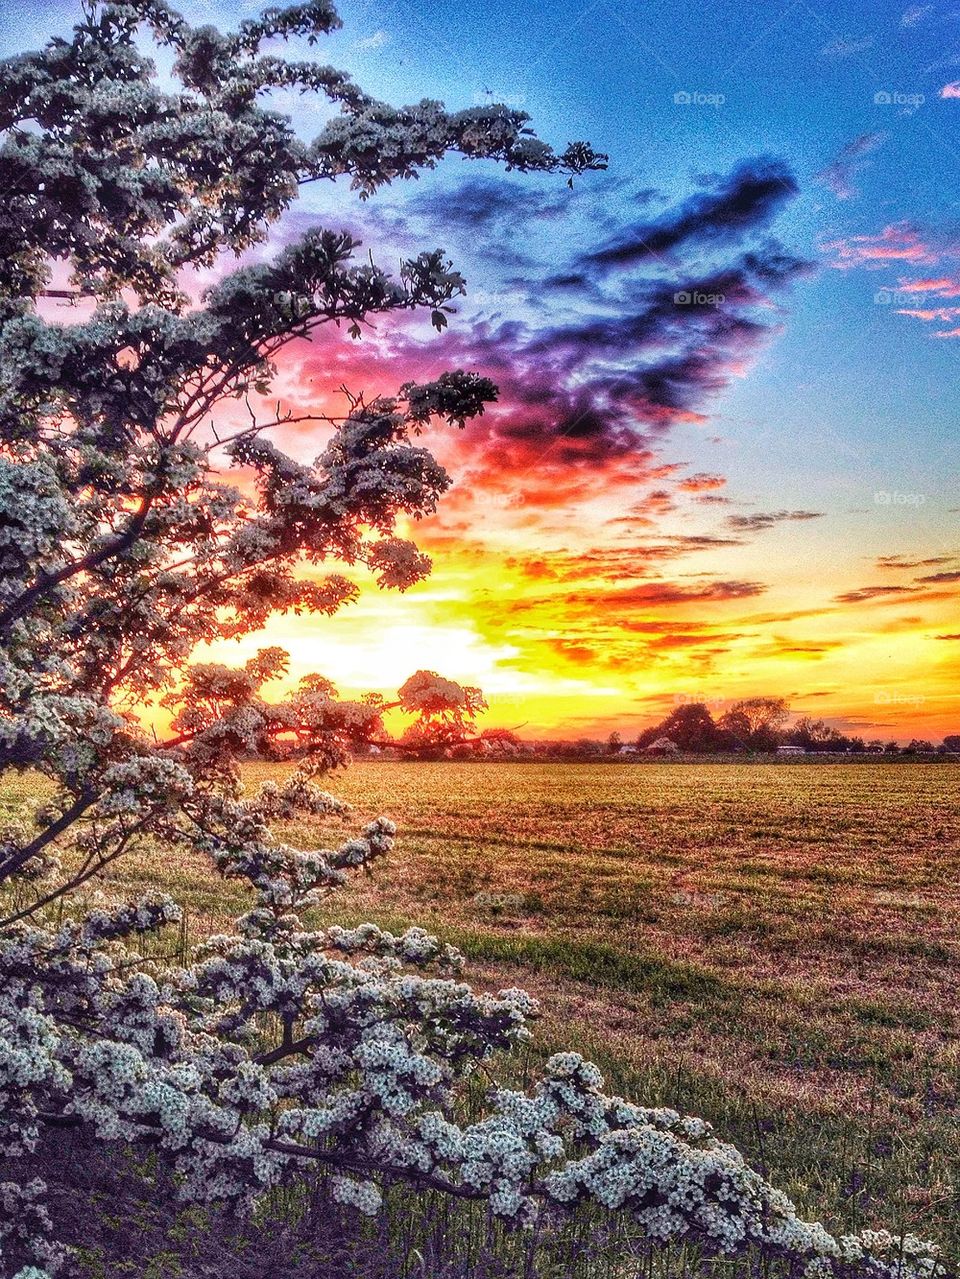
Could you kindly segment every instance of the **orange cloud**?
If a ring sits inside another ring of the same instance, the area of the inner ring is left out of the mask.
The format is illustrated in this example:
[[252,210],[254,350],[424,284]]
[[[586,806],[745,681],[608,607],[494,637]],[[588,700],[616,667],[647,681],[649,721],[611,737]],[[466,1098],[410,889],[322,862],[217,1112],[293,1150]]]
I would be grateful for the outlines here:
[[722,488],[726,483],[726,477],[719,475],[699,472],[682,479],[677,486],[681,491],[698,493]]

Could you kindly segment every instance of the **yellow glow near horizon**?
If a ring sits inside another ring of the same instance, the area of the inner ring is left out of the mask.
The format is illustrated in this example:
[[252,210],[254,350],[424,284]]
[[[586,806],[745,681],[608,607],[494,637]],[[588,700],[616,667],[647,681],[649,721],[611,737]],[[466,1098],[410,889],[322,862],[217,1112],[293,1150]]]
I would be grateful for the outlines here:
[[796,714],[827,718],[868,738],[942,737],[960,724],[956,677],[959,646],[936,639],[951,616],[951,600],[936,600],[915,616],[899,608],[824,607],[824,585],[812,583],[802,591],[774,587],[761,598],[683,601],[616,612],[611,583],[578,581],[577,590],[597,591],[597,606],[586,615],[571,599],[570,584],[525,579],[513,557],[447,548],[437,561],[434,577],[403,595],[366,586],[358,602],[334,617],[274,617],[264,630],[239,642],[220,642],[197,656],[237,664],[265,645],[278,644],[290,653],[290,671],[277,690],[314,671],[331,678],[345,697],[375,691],[391,696],[413,671],[426,668],[483,690],[491,707],[484,724],[514,728],[531,737],[603,736],[615,728],[628,735],[666,715],[680,701],[705,701],[716,717],[738,698],[761,694],[784,696]]

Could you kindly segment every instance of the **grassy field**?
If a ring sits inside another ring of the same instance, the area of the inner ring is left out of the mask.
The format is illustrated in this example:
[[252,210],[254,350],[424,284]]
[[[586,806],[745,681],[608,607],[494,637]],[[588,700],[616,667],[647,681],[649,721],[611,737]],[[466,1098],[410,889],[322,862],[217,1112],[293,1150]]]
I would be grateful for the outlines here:
[[[936,1238],[960,1261],[960,772],[945,765],[672,765],[626,766],[366,763],[355,766],[333,788],[355,804],[357,820],[384,812],[401,825],[397,853],[374,874],[331,902],[324,915],[350,923],[368,918],[390,927],[424,923],[468,952],[476,985],[524,985],[542,999],[538,1040],[544,1051],[573,1046],[602,1065],[611,1088],[648,1103],[666,1103],[707,1117],[807,1211],[840,1230],[878,1223]],[[170,865],[155,853],[130,857],[112,874],[115,887],[160,883],[188,906],[191,939],[223,926],[246,899],[240,888],[218,882],[203,863]],[[302,825],[283,833],[304,847],[330,843],[331,831]],[[277,773],[271,766],[249,766],[248,784]],[[16,806],[25,791],[6,791],[0,802]]]

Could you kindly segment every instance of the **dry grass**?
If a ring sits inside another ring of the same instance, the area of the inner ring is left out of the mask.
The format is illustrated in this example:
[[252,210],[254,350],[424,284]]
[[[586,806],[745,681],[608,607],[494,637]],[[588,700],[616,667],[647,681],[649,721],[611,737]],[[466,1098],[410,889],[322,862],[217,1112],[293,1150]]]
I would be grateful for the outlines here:
[[[332,903],[326,914],[350,923],[368,917],[387,926],[424,923],[468,951],[478,984],[524,984],[542,998],[542,1047],[573,1046],[600,1062],[611,1087],[649,1103],[667,1102],[708,1117],[807,1210],[840,1230],[879,1223],[940,1239],[954,1260],[960,1259],[960,1062],[958,974],[960,903],[960,794],[955,767],[932,765],[623,766],[363,763],[336,785],[363,818],[385,812],[402,827],[398,852],[369,879]],[[223,926],[246,899],[238,886],[219,883],[204,864],[172,864],[146,850],[116,869],[116,886],[158,882],[188,904],[192,936]],[[304,846],[331,842],[331,832],[303,825],[283,833]],[[275,772],[271,766],[249,766],[250,785]],[[0,798],[21,803],[28,784]]]

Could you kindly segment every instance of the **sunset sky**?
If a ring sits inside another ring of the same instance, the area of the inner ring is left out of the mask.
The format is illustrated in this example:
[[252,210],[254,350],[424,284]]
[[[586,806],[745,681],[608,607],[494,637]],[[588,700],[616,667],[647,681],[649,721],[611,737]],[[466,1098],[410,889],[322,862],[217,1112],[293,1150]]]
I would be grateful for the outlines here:
[[[380,326],[357,343],[333,328],[284,357],[275,390],[287,407],[342,412],[341,383],[369,397],[458,366],[489,374],[500,384],[500,403],[462,433],[436,432],[428,440],[456,481],[437,516],[412,532],[435,559],[433,577],[401,596],[370,591],[336,619],[279,618],[238,652],[277,642],[291,650],[293,675],[319,669],[345,692],[395,688],[418,667],[483,687],[492,705],[487,721],[545,737],[632,733],[686,700],[704,700],[718,713],[739,696],[782,694],[794,709],[870,737],[933,737],[960,731],[960,499],[956,376],[960,351],[960,10],[951,4],[776,4],[664,2],[646,5],[488,0],[481,4],[347,0],[344,29],[308,55],[352,71],[364,88],[396,104],[435,96],[452,108],[499,101],[528,110],[540,135],[558,146],[583,137],[610,155],[609,171],[579,179],[531,178],[457,160],[361,204],[343,187],[310,187],[263,254],[318,222],[355,231],[383,267],[424,248],[446,247],[470,289],[442,336],[420,320]],[[3,30],[5,52],[36,46],[76,18],[74,5],[39,3]],[[276,95],[306,137],[320,130],[326,108]],[[312,427],[278,441],[305,460],[319,453],[324,433]],[[188,17],[230,27],[236,6],[181,4]]]

